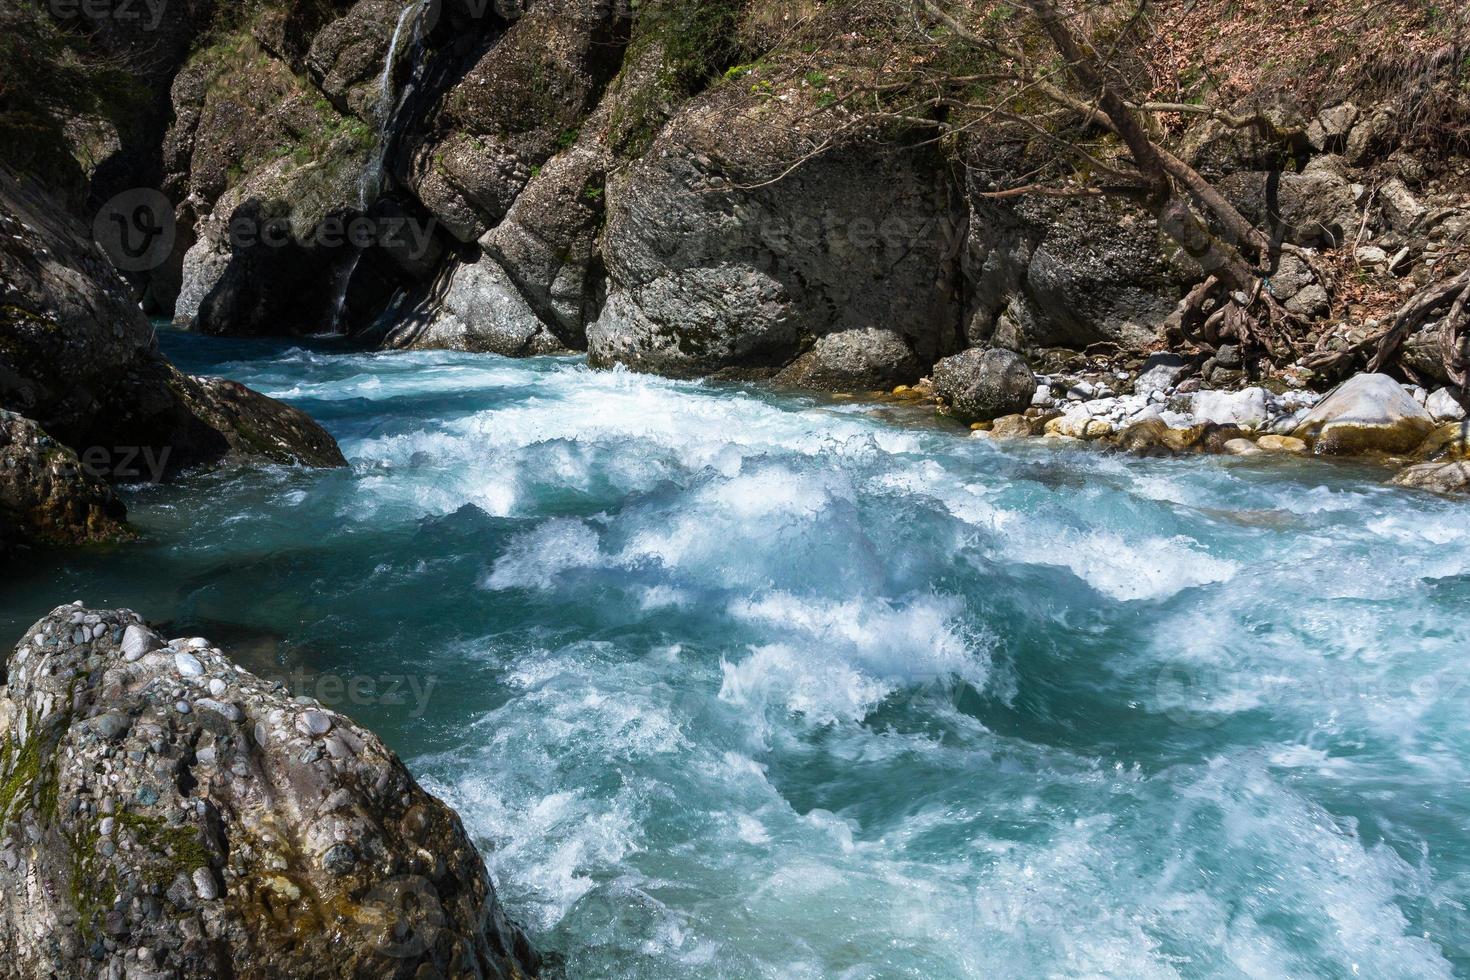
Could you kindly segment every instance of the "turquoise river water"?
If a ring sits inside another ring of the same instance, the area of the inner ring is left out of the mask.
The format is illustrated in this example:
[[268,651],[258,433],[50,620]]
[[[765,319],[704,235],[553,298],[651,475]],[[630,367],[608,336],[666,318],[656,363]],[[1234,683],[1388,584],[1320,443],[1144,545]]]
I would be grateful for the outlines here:
[[427,786],[457,807],[485,855],[509,912],[576,977],[1411,977],[1470,976],[1470,518],[1468,506],[1384,488],[1376,470],[1225,459],[1148,460],[1028,445],[1002,448],[896,408],[589,370],[577,359],[514,360],[444,353],[362,354],[321,346],[166,335],[165,347],[186,370],[230,376],[307,409],[339,437],[351,470],[214,473],[127,494],[147,542],[106,554],[42,559],[0,590],[5,643],[62,601],[136,608],[177,635],[209,635],[258,672],[279,677],[378,730]]

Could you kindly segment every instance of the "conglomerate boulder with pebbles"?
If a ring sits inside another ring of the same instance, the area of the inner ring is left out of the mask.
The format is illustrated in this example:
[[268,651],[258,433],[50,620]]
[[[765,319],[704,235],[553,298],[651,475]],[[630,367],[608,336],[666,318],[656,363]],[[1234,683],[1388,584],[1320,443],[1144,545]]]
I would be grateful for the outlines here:
[[540,959],[502,911],[481,859],[453,811],[423,790],[377,737],[327,707],[246,673],[203,638],[164,640],[131,611],[93,611],[76,604],[57,608],[26,633],[7,665],[0,697],[0,958],[13,978],[422,977],[520,978],[541,975]]

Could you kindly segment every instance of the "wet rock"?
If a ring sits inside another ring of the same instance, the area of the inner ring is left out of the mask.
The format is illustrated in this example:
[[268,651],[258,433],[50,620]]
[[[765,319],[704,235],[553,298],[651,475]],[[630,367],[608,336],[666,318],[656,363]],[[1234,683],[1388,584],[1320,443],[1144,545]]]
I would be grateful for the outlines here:
[[1395,380],[1383,374],[1359,374],[1348,380],[1320,402],[1304,419],[1293,434],[1312,445],[1318,454],[1405,453],[1417,448],[1434,428],[1433,418]]
[[1309,448],[1304,441],[1293,437],[1275,434],[1268,434],[1257,440],[1256,444],[1259,449],[1267,452],[1291,454],[1305,454]]
[[1470,461],[1455,461],[1419,464],[1405,468],[1390,481],[1396,485],[1446,494],[1462,494],[1470,491]]
[[903,337],[895,332],[873,328],[863,328],[826,335],[815,342],[810,350],[781,372],[775,379],[780,383],[812,389],[842,391],[862,389],[884,389],[916,381],[922,372],[919,362]]
[[34,182],[22,183],[0,170],[0,337],[0,406],[32,419],[85,462],[96,453],[111,483],[166,478],[184,469],[223,462],[299,462],[308,465],[342,465],[343,459],[332,438],[302,412],[233,382],[184,376],[159,354],[152,328],[99,248]]
[[1029,407],[1036,389],[1036,378],[1024,358],[1014,352],[998,348],[982,349],[972,348],[941,361],[933,368],[932,381],[935,394],[946,404],[948,412],[962,421],[992,420],[1001,416],[1022,413]]
[[[501,910],[479,854],[453,812],[423,791],[378,738],[314,703],[287,698],[210,647],[125,660],[122,639],[139,620],[129,611],[94,611],[68,605],[54,611],[30,630],[9,662],[0,694],[0,944],[6,976],[24,980],[79,976],[205,978],[228,975],[250,980],[287,976],[334,978],[535,977],[540,960]],[[216,680],[239,692],[243,709],[234,720],[198,700],[187,714],[178,713],[180,688]],[[299,761],[309,740],[288,719],[314,734],[329,729],[355,751]],[[44,638],[72,633],[78,615],[89,637],[78,644],[41,643]],[[201,673],[184,682],[176,669],[176,656],[196,660]],[[249,723],[270,737],[245,738]]]
[[1470,421],[1460,421],[1443,423],[1433,430],[1414,451],[1413,456],[1424,460],[1441,461],[1470,458]]
[[79,545],[131,540],[133,533],[126,523],[126,508],[107,484],[84,466],[73,451],[53,440],[33,421],[0,409],[0,560],[18,545]]
[[1263,452],[1254,441],[1246,438],[1236,438],[1224,441],[1223,448],[1226,454],[1238,456],[1254,456],[1263,455]]
[[1039,435],[1044,429],[1045,423],[1039,418],[1034,418],[1020,414],[1012,414],[995,419],[989,432],[996,438],[1024,438]]

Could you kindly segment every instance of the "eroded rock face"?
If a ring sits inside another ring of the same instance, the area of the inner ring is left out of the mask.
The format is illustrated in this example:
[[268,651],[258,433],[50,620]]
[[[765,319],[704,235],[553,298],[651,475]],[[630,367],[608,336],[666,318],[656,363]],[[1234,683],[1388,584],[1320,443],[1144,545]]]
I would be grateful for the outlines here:
[[772,183],[772,164],[800,157],[807,141],[821,138],[800,128],[830,121],[814,120],[796,100],[747,98],[744,86],[727,85],[685,106],[639,162],[609,177],[603,252],[608,274],[608,298],[598,320],[587,329],[590,360],[597,365],[622,364],[659,373],[688,376],[733,371],[777,371],[805,353],[821,337],[853,330],[880,329],[899,335],[922,363],[929,363],[961,346],[957,255],[965,221],[956,192],[938,159],[922,151],[894,152],[858,142],[828,150]]
[[0,560],[17,544],[79,545],[131,539],[124,506],[109,486],[99,477],[87,471],[74,452],[51,439],[32,421],[0,409]]
[[0,952],[10,977],[270,978],[285,977],[535,977],[541,964],[523,935],[506,919],[479,856],[454,812],[422,789],[376,736],[315,701],[294,698],[237,667],[204,639],[164,641],[130,611],[91,611],[75,605],[59,607],[28,632],[11,658],[0,697]]
[[622,0],[542,0],[529,8],[443,97],[440,108],[429,121],[428,134],[413,150],[405,183],[460,241],[470,244],[503,219],[543,162],[576,142],[582,122],[618,69],[630,26],[631,7]]
[[1193,269],[1169,260],[1175,249],[1147,214],[1120,201],[1059,201],[1040,197],[1001,201],[982,198],[972,179],[969,227],[964,252],[968,297],[966,334],[969,344],[998,344],[1021,349],[1113,343],[1128,349],[1143,349],[1158,338],[1160,325],[1176,306]]
[[1022,412],[1030,405],[1037,388],[1035,376],[1023,357],[1011,351],[997,348],[987,349],[974,348],[940,361],[934,368],[932,382],[935,394],[946,403],[949,413],[965,422],[984,421]]
[[563,345],[545,327],[501,266],[493,258],[484,255],[476,262],[458,262],[445,271],[442,285],[428,296],[419,308],[404,315],[385,337],[385,347],[408,349],[441,349],[519,357],[561,350]]

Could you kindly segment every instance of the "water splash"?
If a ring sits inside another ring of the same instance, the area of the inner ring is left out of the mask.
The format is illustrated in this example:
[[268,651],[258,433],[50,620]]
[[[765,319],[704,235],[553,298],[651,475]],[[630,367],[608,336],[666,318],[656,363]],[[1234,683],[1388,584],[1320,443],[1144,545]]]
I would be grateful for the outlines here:
[[541,947],[567,954],[569,975],[658,977],[1455,976],[1470,970],[1469,686],[1461,683],[1470,591],[1465,505],[1382,488],[1381,474],[1286,460],[1275,470],[1230,459],[1145,460],[972,440],[916,415],[885,420],[858,406],[588,369],[572,359],[513,360],[441,353],[355,354],[164,333],[165,347],[192,370],[220,371],[306,408],[331,427],[354,462],[352,472],[229,473],[129,495],[130,511],[152,541],[136,550],[40,564],[0,602],[13,627],[62,598],[101,595],[193,632],[193,622],[233,622],[235,636],[287,636],[267,660],[347,676],[439,678],[424,715],[389,697],[340,705],[386,737],[427,784],[457,807],[490,863],[503,899]]

